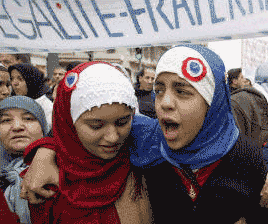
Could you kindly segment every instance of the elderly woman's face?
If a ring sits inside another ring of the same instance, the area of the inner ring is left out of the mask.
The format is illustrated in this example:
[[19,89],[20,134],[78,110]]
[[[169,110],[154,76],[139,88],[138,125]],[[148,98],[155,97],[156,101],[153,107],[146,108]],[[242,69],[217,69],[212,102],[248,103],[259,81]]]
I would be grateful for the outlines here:
[[27,85],[25,80],[19,71],[15,69],[14,68],[11,72],[11,84],[14,91],[16,95],[26,96],[28,92]]
[[167,72],[158,75],[155,85],[156,98],[155,105],[156,111],[159,121],[162,130],[169,147],[175,150],[179,149],[187,145],[195,138],[199,131],[202,127],[208,108],[208,106],[206,102],[196,89],[185,80],[181,78],[176,74]]
[[0,111],[0,140],[2,144],[9,153],[17,154],[22,155],[26,147],[33,142],[43,137],[42,127],[36,117],[30,113],[23,109],[17,109],[8,109]]
[[114,103],[111,105],[107,104],[103,105],[99,108],[94,106],[91,111],[87,111],[80,116],[74,125],[77,131],[78,136],[84,147],[91,153],[103,159],[111,159],[115,157],[124,143],[129,134],[131,127],[131,123],[132,119],[133,111],[126,106],[118,103]]

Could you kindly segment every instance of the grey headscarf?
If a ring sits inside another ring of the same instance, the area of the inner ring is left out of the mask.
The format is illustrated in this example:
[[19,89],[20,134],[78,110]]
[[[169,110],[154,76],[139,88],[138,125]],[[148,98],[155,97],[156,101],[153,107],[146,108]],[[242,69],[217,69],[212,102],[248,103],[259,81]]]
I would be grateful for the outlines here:
[[268,62],[266,62],[262,64],[257,68],[255,78],[255,82],[262,86],[268,94]]
[[[30,214],[28,206],[28,201],[20,198],[20,185],[22,180],[19,174],[28,167],[23,163],[23,157],[14,157],[6,152],[4,147],[0,142],[0,177],[4,178],[11,183],[4,191],[5,197],[10,210],[18,215],[21,223],[31,223],[30,218]],[[0,102],[0,111],[2,110],[15,108],[19,109],[23,109],[29,112],[35,116],[41,125],[44,136],[48,134],[47,124],[44,112],[41,106],[32,99],[28,97],[24,96],[12,96],[14,97],[9,97]]]

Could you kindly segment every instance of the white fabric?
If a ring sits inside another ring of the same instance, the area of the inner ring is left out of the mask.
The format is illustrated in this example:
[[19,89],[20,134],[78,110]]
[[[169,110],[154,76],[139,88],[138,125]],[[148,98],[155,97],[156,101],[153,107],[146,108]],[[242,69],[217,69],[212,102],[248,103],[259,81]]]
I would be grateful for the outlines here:
[[43,109],[45,114],[47,123],[48,125],[48,130],[51,130],[52,124],[52,118],[53,104],[51,100],[45,95],[42,96],[35,100]]
[[[176,73],[179,77],[184,79],[190,83],[203,97],[209,105],[211,105],[214,93],[215,87],[215,80],[210,67],[207,62],[200,53],[196,51],[193,49],[185,47],[175,47],[166,52],[160,59],[156,68],[156,80],[158,75],[164,72]],[[183,75],[182,70],[182,64],[185,59],[190,58],[188,57],[196,58],[200,59],[204,64],[207,70],[207,73],[204,78],[199,81],[195,82],[190,80]]]
[[100,107],[104,104],[111,104],[117,102],[121,104],[123,103],[135,109],[138,108],[138,104],[137,99],[135,95],[135,91],[132,85],[128,79],[124,74],[114,67],[107,64],[95,64],[88,67],[79,74],[79,78],[75,88],[72,93],[71,98],[71,115],[74,124],[81,114],[88,110],[90,111],[93,107]]

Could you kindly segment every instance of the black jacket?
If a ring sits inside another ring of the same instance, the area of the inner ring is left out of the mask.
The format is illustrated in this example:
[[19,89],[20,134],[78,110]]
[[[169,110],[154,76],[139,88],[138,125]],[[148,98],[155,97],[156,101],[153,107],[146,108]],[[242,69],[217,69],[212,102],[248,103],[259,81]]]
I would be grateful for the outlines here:
[[186,188],[183,184],[180,177],[175,171],[170,163],[166,162],[143,171],[146,182],[155,223],[204,223],[208,224],[213,223],[234,224],[242,217],[246,218],[247,224],[253,223],[262,223],[263,218],[267,219],[267,209],[260,206],[260,193],[264,184],[266,175],[266,169],[263,163],[262,150],[253,143],[248,141],[240,136],[234,147],[224,156],[219,164],[210,175],[204,185],[200,190],[196,200],[193,202],[188,194]]
[[154,91],[150,91],[140,90],[137,86],[135,89],[135,94],[138,100],[139,108],[139,112],[142,114],[154,119],[157,118],[155,110],[155,95]]
[[243,88],[239,89],[231,88],[231,103],[234,116],[238,127],[242,133],[253,138],[258,138],[259,140],[258,144],[261,145],[268,140],[268,106],[267,101],[263,94],[253,88],[249,87],[247,88]]

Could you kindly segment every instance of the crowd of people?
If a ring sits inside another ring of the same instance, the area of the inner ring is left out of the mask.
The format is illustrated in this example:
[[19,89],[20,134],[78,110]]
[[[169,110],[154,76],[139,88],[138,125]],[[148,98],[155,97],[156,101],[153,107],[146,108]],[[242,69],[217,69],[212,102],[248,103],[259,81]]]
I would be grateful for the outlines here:
[[266,181],[268,165],[268,104],[267,99],[268,63],[261,65],[256,71],[255,80],[246,80],[240,67],[226,72],[223,60],[214,52],[204,46],[185,44],[170,49],[162,55],[155,69],[145,67],[137,75],[137,83],[132,83],[131,72],[119,64],[111,64],[106,62],[94,61],[84,63],[74,62],[65,68],[61,67],[54,68],[53,81],[45,79],[43,73],[30,64],[13,55],[5,56],[0,67],[0,186],[1,202],[0,207],[1,221],[12,223],[134,223],[238,223],[261,223],[267,216],[268,187]]

